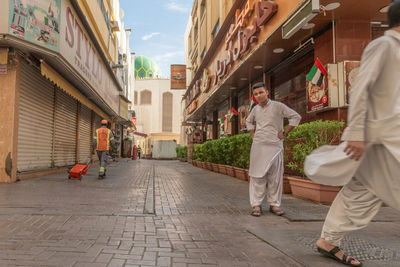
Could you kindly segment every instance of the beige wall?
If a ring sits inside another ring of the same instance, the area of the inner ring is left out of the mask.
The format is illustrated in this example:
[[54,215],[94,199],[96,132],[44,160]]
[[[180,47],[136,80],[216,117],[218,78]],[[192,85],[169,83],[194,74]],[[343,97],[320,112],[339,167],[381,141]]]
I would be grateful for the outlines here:
[[[188,19],[193,21],[189,24],[190,28],[188,32],[192,32],[189,38],[189,34],[185,35],[185,42],[188,42],[188,49],[186,57],[188,58],[192,66],[191,75],[193,76],[200,65],[202,61],[202,53],[205,49],[206,53],[214,40],[213,31],[218,21],[221,27],[226,17],[229,12],[235,0],[205,0],[205,18],[200,15],[202,0],[194,1],[194,2],[192,8],[192,16]],[[198,24],[197,37],[195,40],[195,29],[194,29]]]
[[[1,93],[0,96],[0,122],[1,120],[0,129],[1,134],[0,137],[0,182],[12,182],[16,181],[17,153],[17,135],[18,118],[19,80],[21,65],[8,66],[8,74],[0,74]],[[12,164],[11,177],[6,172],[7,158],[10,154]]]
[[[103,16],[101,9],[99,5],[98,0],[79,0],[79,4],[88,19],[89,24],[96,36],[97,41],[98,40],[102,47],[103,52],[107,55],[108,58],[114,62],[118,61],[117,60],[117,49],[116,36],[114,33],[114,40],[109,38],[109,31]],[[109,9],[107,2],[109,1],[104,1],[106,4],[106,8]]]
[[[147,134],[162,133],[162,102],[163,93],[168,92],[173,93],[173,109],[172,132],[179,135],[180,131],[181,117],[181,100],[183,92],[182,90],[170,90],[170,79],[142,79],[138,80],[135,80],[135,89],[138,93],[138,101],[134,108],[137,120],[137,130]],[[147,104],[141,105],[141,92],[145,90],[151,91],[152,96],[151,105]]]
[[0,33],[8,33],[8,29],[9,11],[9,0],[4,0],[1,2],[0,15]]

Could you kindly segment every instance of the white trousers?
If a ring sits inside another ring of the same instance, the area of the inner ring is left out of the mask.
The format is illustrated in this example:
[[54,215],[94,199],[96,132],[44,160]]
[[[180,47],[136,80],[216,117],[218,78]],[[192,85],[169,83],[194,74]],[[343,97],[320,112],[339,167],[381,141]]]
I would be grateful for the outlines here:
[[323,227],[321,237],[332,245],[339,246],[342,238],[348,233],[366,227],[373,218],[378,212],[383,202],[400,211],[400,197],[399,193],[400,177],[400,164],[384,146],[380,145],[376,145],[367,153],[354,178],[347,184],[346,184],[338,194],[330,208]]
[[258,178],[250,177],[249,189],[250,203],[252,207],[261,205],[266,195],[267,195],[267,203],[271,206],[281,206],[282,188],[283,174],[284,170],[283,161],[283,153],[279,153],[272,161],[270,167],[262,178]]

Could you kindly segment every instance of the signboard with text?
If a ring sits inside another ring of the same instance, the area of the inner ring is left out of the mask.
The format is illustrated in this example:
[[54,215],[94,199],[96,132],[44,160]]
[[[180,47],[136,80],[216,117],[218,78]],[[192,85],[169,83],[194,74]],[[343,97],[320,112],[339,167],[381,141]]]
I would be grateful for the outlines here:
[[87,32],[83,26],[71,4],[67,1],[62,1],[61,16],[60,53],[82,77],[117,114],[119,113],[119,93],[118,88],[91,40]]
[[171,89],[186,89],[186,65],[171,65]]

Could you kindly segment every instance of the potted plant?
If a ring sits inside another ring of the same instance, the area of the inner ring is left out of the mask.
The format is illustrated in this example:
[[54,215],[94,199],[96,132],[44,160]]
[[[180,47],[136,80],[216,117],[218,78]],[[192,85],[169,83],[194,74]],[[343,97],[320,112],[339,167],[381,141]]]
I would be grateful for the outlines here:
[[323,145],[331,145],[339,143],[344,123],[336,121],[323,121],[319,120],[302,124],[291,131],[285,141],[285,163],[287,167],[285,171],[291,188],[292,194],[297,197],[308,199],[321,203],[331,204],[341,187],[326,186],[318,184],[306,178],[304,174],[304,160],[313,150]]

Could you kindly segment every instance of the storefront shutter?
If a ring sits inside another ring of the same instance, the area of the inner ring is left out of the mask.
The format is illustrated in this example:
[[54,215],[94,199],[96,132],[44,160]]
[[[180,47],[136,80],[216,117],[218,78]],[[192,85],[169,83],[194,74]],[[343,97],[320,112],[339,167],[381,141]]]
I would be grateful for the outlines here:
[[77,101],[63,91],[57,87],[56,92],[55,124],[54,153],[54,165],[58,167],[74,165],[76,162],[76,148],[77,142],[76,138],[77,116]]
[[46,79],[41,75],[39,70],[30,65],[24,61],[22,62],[20,85],[20,99],[19,110],[18,133],[18,142],[17,151],[18,155],[17,166],[17,171],[20,172],[50,168],[52,164],[53,117],[54,105],[54,87],[51,82]]
[[90,160],[91,154],[92,137],[91,134],[91,110],[84,105],[81,105],[80,117],[79,126],[80,139],[79,140],[79,162],[82,163],[86,163]]

